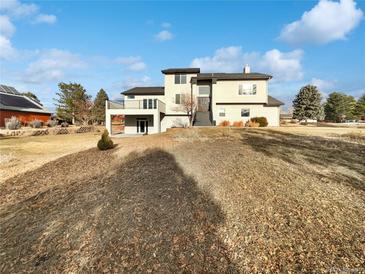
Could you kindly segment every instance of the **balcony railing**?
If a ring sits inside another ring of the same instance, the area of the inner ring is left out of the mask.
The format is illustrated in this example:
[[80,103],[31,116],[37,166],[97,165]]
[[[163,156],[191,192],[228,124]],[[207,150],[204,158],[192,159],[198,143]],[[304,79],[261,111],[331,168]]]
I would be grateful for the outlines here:
[[123,102],[121,102],[107,101],[107,108],[110,109],[157,109],[161,112],[165,112],[165,103],[157,99],[145,99],[141,100],[126,100]]

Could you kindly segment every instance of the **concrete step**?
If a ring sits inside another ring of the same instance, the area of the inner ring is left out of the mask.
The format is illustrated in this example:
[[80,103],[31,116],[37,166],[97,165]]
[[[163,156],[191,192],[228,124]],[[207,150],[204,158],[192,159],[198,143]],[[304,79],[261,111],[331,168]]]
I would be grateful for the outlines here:
[[194,126],[211,126],[213,125],[211,120],[210,119],[210,112],[208,111],[204,112],[198,111],[195,116]]

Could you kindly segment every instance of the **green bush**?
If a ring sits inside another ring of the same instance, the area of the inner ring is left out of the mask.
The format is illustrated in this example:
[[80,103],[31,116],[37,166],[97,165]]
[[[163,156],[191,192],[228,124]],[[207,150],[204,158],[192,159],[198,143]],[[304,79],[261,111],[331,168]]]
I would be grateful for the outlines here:
[[112,140],[110,139],[108,131],[105,129],[102,135],[100,140],[98,141],[97,146],[100,150],[105,150],[113,148],[114,145],[113,144]]
[[268,122],[266,117],[254,117],[250,119],[252,123],[253,122],[258,123],[259,125],[259,127],[264,127],[268,126]]
[[14,116],[13,116],[5,122],[5,127],[8,129],[12,130],[19,129],[21,126],[21,124],[19,120]]

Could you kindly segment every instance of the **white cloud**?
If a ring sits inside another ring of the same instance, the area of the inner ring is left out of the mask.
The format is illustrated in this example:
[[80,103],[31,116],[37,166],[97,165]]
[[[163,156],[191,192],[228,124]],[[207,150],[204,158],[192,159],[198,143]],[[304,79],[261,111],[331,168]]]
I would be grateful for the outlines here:
[[[1,2],[0,9],[1,14],[0,17],[0,59],[7,60],[13,59],[21,54],[22,51],[14,48],[10,39],[15,32],[16,28],[12,22],[12,20],[30,16],[36,16],[33,22],[40,23],[47,23],[51,24],[55,23],[57,18],[53,15],[39,14],[37,15],[38,10],[38,6],[34,4],[23,4],[16,0],[6,0]],[[24,55],[28,55],[29,51],[23,50]]]
[[242,48],[237,46],[232,46],[228,47],[222,48],[216,50],[213,56],[209,56],[200,58],[195,58],[190,65],[193,67],[200,67],[202,71],[209,72],[242,72],[244,64],[249,64],[251,67],[251,71],[256,71],[266,73],[271,73],[273,76],[275,81],[295,81],[303,78],[303,74],[301,60],[303,53],[301,50],[295,50],[288,52],[282,52],[276,49],[273,49],[262,54],[258,52],[243,52]]
[[14,58],[17,54],[16,50],[12,45],[10,40],[6,37],[2,35],[0,35],[0,59],[4,60],[8,60]]
[[167,22],[163,22],[161,25],[162,28],[169,28],[173,25],[171,23]]
[[313,85],[317,87],[321,92],[325,93],[327,92],[335,86],[335,81],[324,80],[322,79],[316,78],[312,78],[311,82],[310,80],[311,85]]
[[134,87],[148,86],[151,82],[151,78],[150,77],[145,75],[146,76],[144,76],[140,78],[132,77],[128,77],[123,81],[121,85],[123,91]]
[[2,1],[0,7],[0,11],[14,17],[24,17],[29,16],[34,14],[38,12],[39,7],[33,3],[29,4],[23,4],[16,0],[4,0],[6,1]]
[[151,85],[151,77],[145,75],[139,78],[130,76],[127,77],[122,81],[115,82],[110,86],[108,90],[115,90],[116,92],[111,91],[110,95],[112,99],[113,100],[120,99],[121,94],[120,93],[134,87],[148,86]]
[[74,69],[81,69],[87,66],[85,62],[81,60],[79,56],[68,51],[56,49],[52,49],[41,52],[39,58],[35,61],[29,64],[22,78],[23,82],[35,83],[39,83],[49,81],[56,81],[60,80],[64,77],[66,73],[71,71]]
[[145,70],[147,66],[146,65],[142,60],[143,59],[139,56],[129,56],[127,57],[120,57],[115,60],[116,62],[125,66],[126,66],[127,69],[131,71],[141,71]]
[[41,23],[52,24],[56,23],[57,19],[58,18],[54,15],[44,14],[39,14],[39,16],[38,14],[34,20],[34,23]]
[[266,70],[273,74],[276,80],[289,81],[294,81],[299,80],[303,78],[303,73],[301,63],[301,59],[303,55],[303,50],[295,50],[285,53],[275,49],[272,50],[268,51],[263,55],[261,59],[258,63],[258,67],[262,70]]
[[164,31],[159,32],[155,37],[157,40],[162,42],[163,41],[171,40],[173,38],[173,34],[170,32],[166,30],[162,30]]
[[15,27],[10,20],[10,18],[9,17],[4,15],[0,15],[0,35],[4,36],[5,37],[11,37],[15,31]]
[[294,44],[308,43],[319,44],[324,44],[333,41],[346,39],[346,35],[359,24],[364,15],[360,8],[356,8],[356,3],[352,0],[340,0],[340,2],[335,2],[326,0],[322,0],[309,11],[304,12],[300,20],[295,21],[285,26],[282,30],[279,39],[286,42]]

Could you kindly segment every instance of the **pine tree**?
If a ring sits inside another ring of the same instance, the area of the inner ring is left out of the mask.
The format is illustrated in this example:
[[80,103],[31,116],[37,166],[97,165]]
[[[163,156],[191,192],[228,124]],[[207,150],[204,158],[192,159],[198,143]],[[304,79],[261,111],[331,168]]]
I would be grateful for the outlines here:
[[355,107],[355,111],[354,111],[357,118],[359,119],[363,119],[364,116],[365,118],[365,94],[363,94],[358,100]]
[[326,120],[338,122],[340,122],[346,119],[350,119],[354,118],[355,111],[356,101],[353,96],[350,96],[340,92],[334,92],[329,95],[329,96],[325,105],[325,110]]
[[56,109],[57,116],[61,119],[70,122],[75,123],[76,119],[76,115],[80,112],[79,109],[82,104],[90,100],[90,96],[86,92],[82,85],[75,83],[71,83],[67,84],[62,82],[58,84],[59,92],[56,93],[59,98],[55,99],[57,108]]
[[96,96],[95,101],[94,99],[94,104],[92,112],[93,116],[93,120],[98,123],[103,123],[105,120],[105,101],[108,100],[109,100],[107,93],[102,89],[100,89]]
[[317,119],[320,113],[321,109],[321,96],[316,86],[308,85],[301,88],[299,92],[296,96],[293,102],[293,107],[294,109],[293,114],[293,118],[301,120],[305,120],[307,123],[307,119]]

